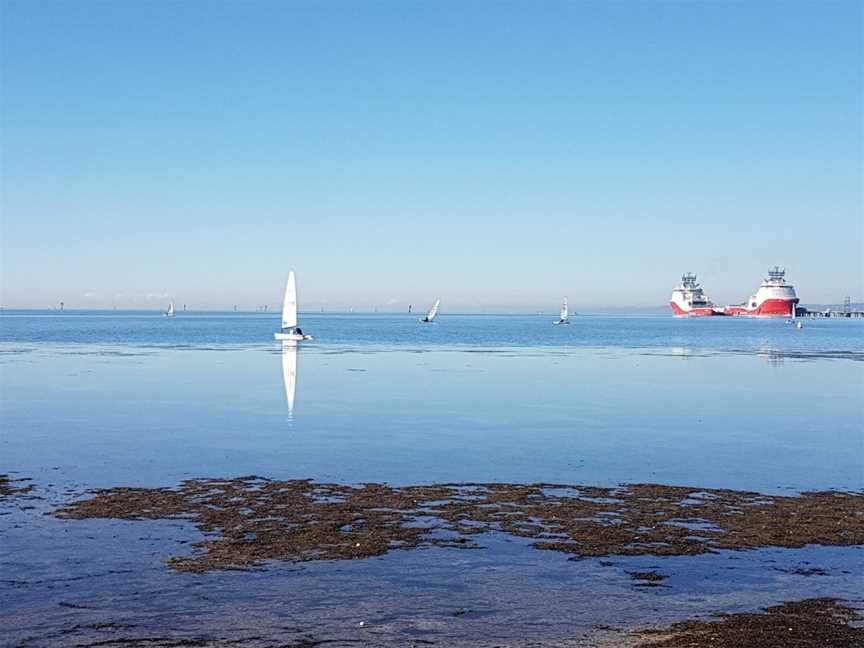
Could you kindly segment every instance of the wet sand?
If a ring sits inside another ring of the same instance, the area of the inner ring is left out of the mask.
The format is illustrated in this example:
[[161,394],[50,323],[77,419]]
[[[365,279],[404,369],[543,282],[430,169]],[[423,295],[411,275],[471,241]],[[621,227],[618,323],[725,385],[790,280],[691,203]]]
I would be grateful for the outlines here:
[[[566,648],[691,648],[860,648],[864,645],[864,627],[851,625],[863,618],[855,610],[835,600],[824,598],[789,602],[752,613],[720,614],[709,620],[688,620],[668,626],[632,632],[617,628],[598,628],[589,637],[581,639],[547,641],[527,638],[523,641],[494,643],[501,648],[539,646]],[[75,644],[81,646],[100,646],[108,648],[177,648],[185,646],[204,648],[226,648],[230,646],[242,646],[246,648],[310,648],[320,646],[377,645],[376,636],[361,639],[321,640],[311,636],[282,640],[276,640],[257,637],[222,639],[204,636],[184,639],[153,636],[146,638],[109,638],[96,642]],[[123,624],[109,623],[90,624],[87,628],[104,634],[124,630]],[[403,643],[410,646],[437,645],[432,639],[413,638]],[[482,640],[449,642],[445,645],[486,646],[494,645]]]

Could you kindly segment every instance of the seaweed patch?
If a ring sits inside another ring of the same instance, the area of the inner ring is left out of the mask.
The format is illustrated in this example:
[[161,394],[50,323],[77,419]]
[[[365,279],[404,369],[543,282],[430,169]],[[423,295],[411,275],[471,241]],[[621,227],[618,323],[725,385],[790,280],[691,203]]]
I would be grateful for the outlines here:
[[168,560],[173,569],[196,572],[254,566],[270,560],[299,561],[357,559],[426,546],[476,548],[479,534],[495,531],[532,540],[534,548],[567,553],[574,559],[615,555],[695,555],[725,550],[744,550],[765,547],[800,547],[810,544],[845,546],[864,544],[864,494],[831,491],[810,492],[795,496],[769,496],[753,492],[638,483],[614,488],[552,484],[448,484],[394,487],[383,484],[342,485],[300,480],[276,481],[252,476],[232,479],[198,479],[186,481],[174,489],[115,488],[95,491],[90,499],[73,502],[55,512],[60,518],[188,519],[209,537],[196,544],[196,554]]
[[861,620],[861,616],[853,609],[833,599],[820,598],[785,603],[768,608],[761,612],[753,613],[719,614],[712,620],[693,620],[676,623],[665,629],[648,630],[641,633],[637,648],[696,648],[704,646],[715,648],[839,648],[861,648],[864,644],[864,628],[853,626],[852,622]]

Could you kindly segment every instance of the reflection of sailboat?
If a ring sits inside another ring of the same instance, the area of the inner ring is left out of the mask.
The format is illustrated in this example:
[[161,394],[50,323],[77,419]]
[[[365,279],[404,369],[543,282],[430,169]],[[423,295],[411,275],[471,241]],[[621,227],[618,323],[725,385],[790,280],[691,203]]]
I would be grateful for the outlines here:
[[168,310],[164,313],[162,314],[166,317],[171,318],[175,317],[175,305],[173,301],[171,301],[169,305]]
[[295,274],[292,270],[289,274],[283,301],[282,320],[281,331],[273,335],[277,340],[290,341],[311,340],[313,337],[303,334],[301,329],[297,325],[297,298]]
[[440,298],[438,298],[427,313],[425,317],[419,320],[422,323],[432,323],[437,315],[440,303]]
[[564,324],[569,324],[569,313],[568,306],[567,297],[564,297],[560,312],[560,316],[558,321],[553,323],[557,325]]
[[294,406],[297,375],[297,356],[298,350],[296,341],[288,340],[282,342],[282,366],[283,378],[289,415],[293,413]]

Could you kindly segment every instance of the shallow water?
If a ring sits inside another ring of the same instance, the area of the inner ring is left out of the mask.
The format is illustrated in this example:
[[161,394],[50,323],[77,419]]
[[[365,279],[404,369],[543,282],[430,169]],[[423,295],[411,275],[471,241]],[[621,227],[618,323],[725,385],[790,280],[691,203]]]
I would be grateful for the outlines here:
[[[281,479],[309,478],[338,483],[535,482],[605,485],[648,482],[788,494],[808,489],[864,489],[864,321],[806,321],[803,331],[777,320],[575,317],[570,327],[551,326],[552,316],[445,316],[429,327],[406,315],[304,315],[303,326],[316,340],[285,352],[271,339],[278,322],[272,315],[187,314],[170,321],[152,313],[4,313],[0,314],[1,473],[32,478],[38,500],[18,500],[1,515],[0,597],[9,602],[0,629],[42,645],[77,624],[84,639],[102,636],[86,624],[123,620],[138,634],[168,628],[173,636],[189,636],[241,614],[248,629],[276,638],[290,615],[292,631],[357,640],[356,619],[366,619],[378,629],[377,642],[415,636],[446,643],[457,637],[516,639],[527,625],[538,636],[560,640],[588,633],[594,623],[634,624],[719,609],[733,611],[812,594],[854,599],[862,564],[860,548],[814,547],[674,558],[611,558],[612,567],[535,552],[519,540],[490,536],[487,550],[462,552],[438,548],[360,561],[269,566],[261,572],[174,574],[163,563],[201,535],[185,522],[60,521],[43,514],[70,497],[101,486],[171,486],[189,477],[229,477],[252,474]],[[636,588],[625,571],[657,567],[671,577],[660,588]],[[796,576],[775,568],[807,564],[825,568],[824,576]]]

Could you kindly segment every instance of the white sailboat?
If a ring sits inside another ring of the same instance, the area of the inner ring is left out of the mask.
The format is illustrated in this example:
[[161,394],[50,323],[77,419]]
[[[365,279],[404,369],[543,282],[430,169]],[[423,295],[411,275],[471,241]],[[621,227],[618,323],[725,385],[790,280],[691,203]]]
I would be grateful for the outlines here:
[[283,303],[281,332],[274,333],[275,339],[285,341],[292,341],[311,340],[312,336],[304,335],[302,331],[297,325],[297,299],[295,273],[293,271],[289,272]]
[[569,311],[568,306],[567,297],[564,297],[560,312],[559,320],[555,321],[554,324],[558,325],[565,324],[569,324]]
[[171,301],[169,305],[168,310],[164,313],[162,314],[166,317],[171,318],[175,317],[175,305],[173,301]]
[[422,323],[432,323],[437,315],[440,303],[440,298],[438,298],[427,313],[425,317],[419,320]]
[[289,416],[293,414],[297,376],[297,341],[282,341],[282,368],[284,385],[289,414]]

